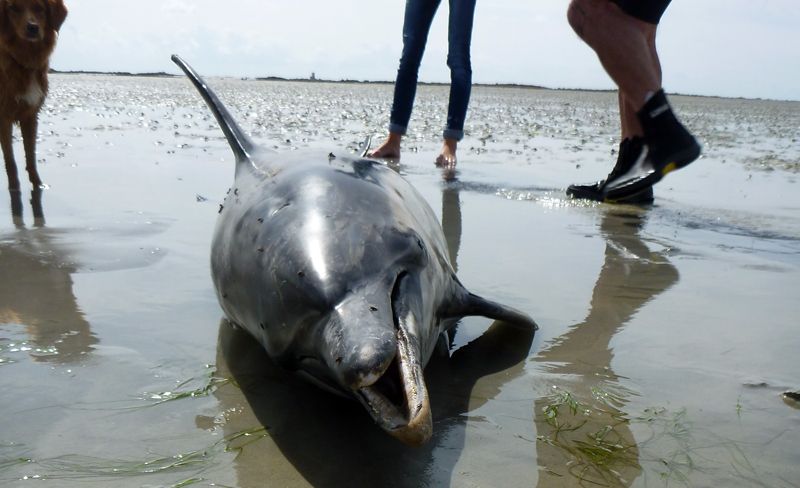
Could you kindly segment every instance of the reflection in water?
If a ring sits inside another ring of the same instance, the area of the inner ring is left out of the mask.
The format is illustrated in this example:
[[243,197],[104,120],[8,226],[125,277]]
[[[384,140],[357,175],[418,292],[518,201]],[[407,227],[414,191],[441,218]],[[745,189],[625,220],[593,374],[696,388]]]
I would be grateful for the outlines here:
[[54,234],[44,227],[44,216],[41,190],[34,190],[31,194],[31,204],[34,217],[33,228],[26,228],[23,218],[23,206],[20,192],[10,192],[13,223],[17,228],[13,241],[0,243],[0,324],[18,324],[25,327],[33,345],[30,352],[35,360],[66,363],[80,360],[98,342],[78,305],[72,290],[71,274],[76,272],[66,253],[60,250],[55,242]]
[[[462,231],[462,220],[460,196],[460,187],[458,182],[451,182],[443,187],[442,192],[442,226],[448,249],[448,256],[455,272],[458,272],[458,264],[457,260],[460,247]],[[458,328],[457,324],[447,331],[447,347],[452,350]]]
[[[520,375],[533,339],[533,330],[496,322],[480,337],[454,352],[452,356],[435,355],[425,370],[434,417],[433,436],[429,443],[419,448],[408,447],[391,438],[377,426],[356,402],[329,394],[273,366],[262,347],[244,331],[224,321],[220,326],[218,372],[225,377],[231,376],[242,390],[226,384],[215,392],[226,415],[224,430],[226,437],[261,425],[266,426],[268,437],[252,444],[241,451],[236,459],[238,486],[290,486],[296,484],[300,476],[313,486],[374,486],[391,487],[450,486],[452,472],[464,444],[467,412],[480,406],[497,393],[504,383]],[[493,394],[471,399],[470,394],[478,378],[503,371],[503,375],[494,386]]]
[[462,223],[459,182],[452,182],[445,185],[442,191],[442,226],[448,247],[450,261],[455,271],[458,271],[458,267],[457,260],[460,247],[462,231]]
[[[236,459],[238,486],[294,486],[302,479],[314,487],[364,486],[403,487],[450,486],[453,470],[464,446],[467,412],[478,408],[496,395],[505,383],[521,375],[534,337],[534,330],[496,322],[482,335],[449,355],[444,344],[431,360],[425,371],[434,419],[432,439],[422,447],[412,448],[397,442],[376,426],[360,405],[351,400],[331,395],[275,367],[261,346],[244,331],[223,320],[220,329],[217,365],[222,376],[232,376],[241,390],[227,384],[215,392],[225,413],[224,432],[227,437],[262,425],[266,427],[268,436],[242,449]],[[449,185],[443,192],[443,223],[451,257],[455,261],[460,240],[461,218],[458,191]],[[500,372],[489,391],[483,390],[480,398],[471,398],[474,385],[480,378]],[[198,416],[198,425],[209,425],[204,418]]]
[[568,332],[556,339],[537,355],[536,361],[546,363],[545,370],[550,378],[551,394],[536,401],[537,452],[540,469],[539,487],[587,486],[629,486],[641,473],[638,448],[627,422],[625,407],[632,392],[619,383],[619,378],[610,367],[613,354],[610,344],[612,337],[650,300],[676,283],[678,279],[677,269],[661,254],[651,252],[638,235],[643,225],[643,215],[631,209],[629,214],[617,209],[604,215],[600,229],[606,241],[605,261],[594,287],[589,313],[584,321],[571,327]]

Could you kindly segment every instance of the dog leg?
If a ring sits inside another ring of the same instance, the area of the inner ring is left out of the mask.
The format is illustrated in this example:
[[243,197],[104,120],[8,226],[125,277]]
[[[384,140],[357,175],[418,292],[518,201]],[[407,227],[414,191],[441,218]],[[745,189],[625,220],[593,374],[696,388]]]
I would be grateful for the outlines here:
[[36,116],[22,119],[20,123],[25,153],[26,167],[30,181],[34,189],[40,188],[43,186],[36,167],[36,142],[38,126],[38,120]]
[[31,190],[31,198],[30,202],[31,204],[34,217],[34,227],[43,227],[45,224],[45,220],[42,202],[43,189],[38,187]]
[[12,221],[17,228],[20,229],[24,228],[23,211],[23,204],[21,195],[21,191],[10,191],[12,216]]
[[0,122],[0,145],[2,148],[8,180],[8,186],[9,190],[20,190],[20,185],[16,164],[14,158],[12,140],[12,123]]

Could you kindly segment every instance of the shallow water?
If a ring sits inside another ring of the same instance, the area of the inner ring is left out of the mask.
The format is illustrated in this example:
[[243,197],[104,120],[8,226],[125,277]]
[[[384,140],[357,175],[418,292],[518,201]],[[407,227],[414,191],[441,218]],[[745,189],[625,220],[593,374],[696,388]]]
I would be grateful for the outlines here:
[[[446,87],[422,86],[399,169],[424,195],[442,220],[460,278],[471,290],[529,312],[541,327],[535,336],[475,317],[460,322],[450,358],[437,358],[427,370],[435,418],[433,441],[421,449],[406,448],[377,430],[361,409],[272,370],[257,344],[224,322],[210,282],[208,250],[218,208],[232,179],[232,157],[209,113],[185,79],[55,75],[40,127],[40,172],[51,187],[39,198],[27,189],[0,209],[0,484],[11,487],[344,486],[799,486],[800,405],[782,392],[800,390],[797,325],[800,276],[800,103],[673,97],[676,110],[704,143],[704,158],[656,186],[657,205],[645,208],[572,202],[562,195],[567,184],[603,178],[613,159],[617,125],[614,94],[475,87],[456,181],[445,183],[433,164],[445,115]],[[393,87],[386,85],[268,82],[210,79],[253,138],[280,151],[355,152],[366,134],[382,137]]]

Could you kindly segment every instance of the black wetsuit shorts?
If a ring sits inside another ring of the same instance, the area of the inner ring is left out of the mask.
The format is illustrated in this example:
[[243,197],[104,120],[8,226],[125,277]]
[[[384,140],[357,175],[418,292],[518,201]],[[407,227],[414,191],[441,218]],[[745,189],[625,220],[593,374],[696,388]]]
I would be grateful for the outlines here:
[[625,13],[645,22],[653,24],[658,24],[664,12],[672,0],[610,0],[619,6]]

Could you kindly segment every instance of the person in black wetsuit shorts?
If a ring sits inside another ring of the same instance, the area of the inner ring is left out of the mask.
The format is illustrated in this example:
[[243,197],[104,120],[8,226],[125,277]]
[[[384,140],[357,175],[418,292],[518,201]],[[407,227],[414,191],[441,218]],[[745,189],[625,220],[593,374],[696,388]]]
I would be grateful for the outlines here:
[[617,4],[622,11],[635,18],[657,26],[663,14],[671,2],[671,0],[610,0],[614,3]]
[[602,65],[618,87],[622,139],[616,164],[605,180],[589,185],[570,185],[566,193],[572,197],[612,202],[649,203],[653,201],[652,186],[672,170],[684,167],[699,157],[701,149],[693,135],[682,125],[673,112],[661,85],[662,79],[661,67],[655,44],[657,26],[671,0],[572,0],[568,9],[568,21],[578,36],[596,52]]

